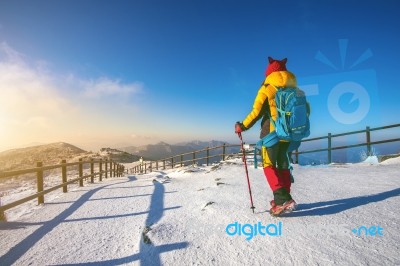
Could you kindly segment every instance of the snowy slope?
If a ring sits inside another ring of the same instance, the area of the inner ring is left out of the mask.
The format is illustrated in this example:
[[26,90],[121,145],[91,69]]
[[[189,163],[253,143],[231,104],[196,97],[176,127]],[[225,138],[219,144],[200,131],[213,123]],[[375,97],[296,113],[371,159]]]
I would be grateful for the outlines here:
[[[141,175],[110,179],[100,183],[88,184],[69,193],[63,194],[15,221],[0,224],[0,265],[70,265],[74,264],[99,265],[316,265],[399,265],[400,219],[398,214],[400,190],[400,162],[394,158],[379,164],[348,164],[312,167],[294,167],[293,197],[299,202],[299,210],[285,217],[273,218],[268,213],[268,203],[272,196],[261,169],[250,166],[249,171],[256,213],[251,212],[244,169],[241,160],[232,160],[213,166],[187,167]],[[281,236],[256,235],[249,241],[245,235],[230,236],[225,232],[226,227],[235,222],[242,224],[255,224],[270,225],[270,229],[281,226]],[[380,228],[381,235],[366,235],[362,229],[360,237],[351,231],[362,226]]]

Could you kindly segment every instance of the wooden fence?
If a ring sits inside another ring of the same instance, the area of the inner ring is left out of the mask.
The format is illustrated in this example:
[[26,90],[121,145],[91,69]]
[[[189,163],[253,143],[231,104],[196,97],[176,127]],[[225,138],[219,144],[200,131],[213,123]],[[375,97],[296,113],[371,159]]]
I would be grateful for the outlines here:
[[[32,195],[0,207],[0,218],[4,216],[4,211],[36,198],[38,199],[38,204],[44,203],[44,195],[61,187],[66,194],[67,190],[67,185],[78,181],[80,186],[83,186],[83,179],[89,178],[93,184],[95,176],[99,176],[99,181],[102,181],[103,174],[106,179],[109,173],[110,177],[120,176],[125,170],[124,166],[112,161],[92,160],[86,162],[81,161],[74,163],[68,163],[64,160],[59,165],[44,166],[39,161],[36,168],[15,171],[3,172],[0,173],[0,178],[16,176],[31,173],[36,173],[37,179],[37,193]],[[371,132],[376,131],[400,127],[400,124],[395,124],[382,127],[372,128],[368,127],[364,130],[355,131],[337,134],[330,133],[326,136],[306,139],[301,142],[308,142],[327,139],[327,148],[302,151],[297,150],[291,154],[295,156],[295,162],[298,163],[299,154],[303,154],[327,151],[328,159],[328,163],[332,163],[332,151],[335,150],[351,148],[363,146],[367,146],[367,153],[370,154],[372,145],[394,142],[400,141],[400,138],[395,138],[376,141],[371,141]],[[240,145],[228,145],[224,145],[186,153],[159,160],[143,163],[128,170],[132,173],[144,173],[172,168],[193,164],[193,165],[202,160],[209,166],[211,159],[219,157],[222,162],[229,156],[236,155],[238,153],[227,153],[227,148],[234,147],[240,149]],[[61,169],[62,184],[44,190],[43,181],[43,172],[47,170],[56,169]],[[332,139],[339,137],[356,134],[365,133],[365,142],[351,145],[332,147]],[[67,166],[78,166],[79,170],[79,177],[71,180],[67,181]],[[83,176],[83,168],[84,164],[90,164],[90,174]],[[98,163],[99,172],[94,172],[94,164]],[[211,151],[217,151],[216,154],[210,154]],[[248,146],[255,146],[253,144]]]
[[[365,130],[361,130],[343,133],[337,134],[333,134],[329,133],[325,136],[313,138],[303,140],[302,143],[326,139],[327,141],[327,148],[310,150],[304,151],[299,151],[297,150],[291,154],[295,156],[295,163],[298,163],[299,159],[299,154],[303,154],[320,152],[327,151],[328,163],[332,163],[332,151],[335,150],[345,149],[363,146],[367,146],[367,154],[371,156],[371,149],[372,145],[387,143],[400,141],[400,138],[395,138],[383,140],[375,141],[371,141],[371,132],[375,131],[388,129],[400,127],[400,124],[394,124],[382,127],[371,128],[367,126]],[[365,142],[349,145],[332,147],[332,139],[334,138],[357,134],[361,133],[365,133]]]
[[[5,218],[4,212],[9,209],[17,206],[37,198],[39,204],[44,204],[44,195],[58,189],[62,188],[64,193],[68,193],[68,185],[79,181],[79,186],[83,187],[84,183],[83,180],[90,178],[90,182],[93,183],[97,175],[101,182],[104,174],[104,178],[121,176],[125,170],[124,166],[111,160],[101,160],[103,159],[96,160],[92,159],[89,161],[84,161],[79,158],[79,162],[69,163],[64,160],[59,164],[56,165],[44,166],[42,162],[38,162],[35,168],[14,171],[0,172],[0,179],[34,173],[36,174],[37,193],[7,204],[0,206],[0,220]],[[52,169],[61,169],[61,184],[44,190],[44,172]],[[72,166],[78,166],[78,177],[70,180],[67,177],[67,168]],[[83,172],[84,166],[88,164],[90,165],[90,174],[84,175]],[[94,172],[95,164],[98,164],[98,172]]]
[[[294,163],[298,163],[300,154],[312,153],[326,151],[328,156],[328,163],[332,163],[332,151],[335,150],[350,148],[363,146],[367,146],[367,154],[371,154],[371,145],[400,141],[400,138],[396,138],[376,141],[371,141],[371,132],[375,131],[400,127],[400,123],[388,126],[373,128],[368,127],[364,130],[355,131],[337,134],[328,133],[327,136],[305,139],[301,143],[327,139],[327,148],[303,151],[297,150],[291,154],[295,157]],[[240,145],[228,145],[224,144],[224,145],[186,153],[163,159],[144,163],[142,163],[128,170],[132,173],[144,173],[151,172],[154,170],[163,170],[170,168],[180,167],[191,164],[195,164],[201,160],[205,160],[208,166],[211,158],[220,157],[221,161],[224,161],[227,156],[238,155],[234,153],[226,154],[226,148],[231,147],[236,147],[240,149]],[[332,139],[339,137],[356,134],[360,134],[361,133],[365,133],[365,142],[351,145],[332,147]],[[210,155],[211,150],[221,150],[219,154]],[[206,153],[206,156],[198,157],[197,155],[202,153]],[[254,154],[251,151],[246,154]],[[251,144],[248,146],[255,146],[255,144]]]
[[[222,146],[212,147],[208,147],[204,149],[178,155],[155,161],[145,162],[134,167],[130,169],[130,173],[144,173],[151,172],[154,170],[164,170],[170,168],[181,167],[187,165],[193,165],[202,160],[208,165],[210,164],[212,158],[217,158],[219,157],[221,161],[224,161],[226,157],[231,155],[235,155],[235,153],[227,153],[227,148],[234,147],[240,147],[240,145],[231,145],[223,144]],[[210,154],[210,152],[216,150],[218,154]],[[217,151],[220,150],[220,153]]]

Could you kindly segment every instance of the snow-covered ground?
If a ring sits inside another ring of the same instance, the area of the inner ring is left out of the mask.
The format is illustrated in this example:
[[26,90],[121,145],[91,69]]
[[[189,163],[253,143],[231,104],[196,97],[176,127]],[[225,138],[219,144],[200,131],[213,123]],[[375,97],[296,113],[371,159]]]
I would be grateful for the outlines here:
[[[382,163],[336,164],[325,166],[295,166],[294,172],[293,197],[299,204],[297,211],[279,218],[271,217],[268,212],[268,203],[272,196],[261,168],[255,169],[249,162],[249,172],[255,209],[255,213],[251,212],[244,167],[240,159],[235,159],[211,166],[188,167],[109,179],[79,187],[66,194],[60,193],[32,211],[5,223],[0,223],[0,265],[122,265],[342,265],[400,265],[400,218],[398,214],[400,190],[400,158],[393,158]],[[246,229],[240,236],[235,230],[240,225]],[[255,234],[255,224],[262,229]]]

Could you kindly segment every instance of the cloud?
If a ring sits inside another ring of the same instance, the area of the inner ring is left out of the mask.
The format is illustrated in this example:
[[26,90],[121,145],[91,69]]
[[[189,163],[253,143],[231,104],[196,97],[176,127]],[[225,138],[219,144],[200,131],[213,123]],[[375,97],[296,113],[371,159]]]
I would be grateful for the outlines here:
[[28,66],[23,59],[22,55],[14,50],[5,43],[0,44],[0,52],[6,55],[7,60],[0,62],[0,108],[3,118],[9,118],[6,120],[17,120],[21,124],[28,124],[28,121],[36,117],[40,117],[44,118],[50,116],[55,116],[64,114],[67,107],[72,109],[71,104],[59,94],[56,87],[51,78],[37,70]]
[[[37,142],[48,142],[61,139],[66,142],[69,135],[77,139],[81,132],[89,136],[109,135],[111,131],[119,128],[111,129],[111,124],[119,126],[119,120],[125,119],[125,112],[124,107],[121,103],[121,99],[143,91],[144,86],[141,82],[124,83],[120,80],[104,76],[99,78],[89,79],[83,79],[77,77],[54,75],[51,69],[52,65],[43,60],[39,60],[33,63],[29,63],[26,56],[13,49],[4,41],[0,46],[0,143],[6,143],[10,146],[20,143]],[[105,108],[104,99],[106,99],[108,104],[113,105],[113,109]],[[129,114],[130,120],[133,115]]]
[[0,43],[0,52],[1,52],[5,55],[7,63],[17,64],[22,65],[20,64],[24,64],[23,55],[15,50],[11,47],[5,42],[1,42],[3,43]]
[[110,96],[123,96],[125,97],[134,94],[139,93],[143,91],[143,83],[137,82],[127,84],[123,84],[120,80],[113,80],[106,77],[102,77],[95,80],[84,80],[80,81],[81,86],[83,89],[83,95],[89,98],[98,98]]
[[130,137],[131,138],[137,140],[152,140],[157,139],[154,136],[150,135],[140,135],[133,133],[135,134],[131,134]]

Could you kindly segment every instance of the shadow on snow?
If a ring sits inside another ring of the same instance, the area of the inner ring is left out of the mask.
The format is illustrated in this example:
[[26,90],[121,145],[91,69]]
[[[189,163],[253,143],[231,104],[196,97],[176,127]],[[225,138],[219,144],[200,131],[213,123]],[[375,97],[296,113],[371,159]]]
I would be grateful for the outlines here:
[[[27,226],[42,225],[23,240],[10,249],[7,253],[0,257],[0,261],[5,265],[9,265],[13,264],[46,235],[61,223],[66,222],[71,222],[85,220],[117,218],[137,215],[148,214],[146,221],[146,226],[149,227],[153,224],[158,222],[162,218],[164,210],[176,209],[181,207],[176,207],[164,208],[164,194],[170,192],[165,192],[164,186],[160,183],[154,181],[154,191],[151,197],[150,210],[142,212],[111,216],[113,217],[99,217],[76,219],[66,220],[71,215],[93,196],[98,191],[113,185],[120,184],[137,180],[136,176],[128,176],[129,181],[106,185],[97,188],[89,191],[84,194],[68,208],[51,220],[46,222],[38,223],[10,222],[0,223],[0,230],[7,230],[21,228]],[[141,238],[140,246],[140,250],[139,254],[134,254],[130,256],[106,261],[99,261],[95,262],[72,264],[75,265],[118,265],[140,260],[141,265],[161,265],[160,253],[186,248],[188,246],[188,242],[175,243],[156,246],[145,244]]]
[[392,190],[383,192],[376,194],[364,196],[333,200],[329,201],[311,203],[307,204],[299,204],[298,207],[299,211],[291,213],[290,217],[313,216],[319,216],[336,214],[344,211],[364,205],[371,203],[376,202],[382,201],[392,197],[400,196],[400,187]]

